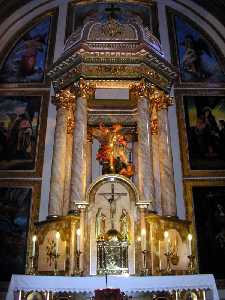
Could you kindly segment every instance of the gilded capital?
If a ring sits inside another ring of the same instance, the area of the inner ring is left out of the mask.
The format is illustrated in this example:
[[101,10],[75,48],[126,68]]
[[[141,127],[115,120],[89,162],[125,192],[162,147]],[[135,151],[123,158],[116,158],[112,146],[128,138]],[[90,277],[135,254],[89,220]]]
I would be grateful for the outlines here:
[[65,108],[65,109],[69,110],[74,106],[75,100],[75,94],[73,94],[70,90],[66,89],[67,90],[62,90],[53,97],[52,102],[52,103],[56,105],[57,109],[61,108]]
[[145,98],[150,99],[151,95],[153,94],[156,89],[155,85],[146,83],[145,80],[142,79],[139,83],[137,83],[130,85],[130,89],[132,93],[133,92],[135,96],[136,97],[140,99],[141,98]]
[[82,77],[79,82],[79,95],[82,97],[84,97],[88,99],[93,97],[96,89],[95,85],[93,84],[89,81],[84,80]]
[[151,102],[153,107],[155,107],[156,111],[158,111],[162,109],[166,109],[174,103],[173,98],[174,97],[171,97],[163,91],[157,90],[156,90],[151,97]]

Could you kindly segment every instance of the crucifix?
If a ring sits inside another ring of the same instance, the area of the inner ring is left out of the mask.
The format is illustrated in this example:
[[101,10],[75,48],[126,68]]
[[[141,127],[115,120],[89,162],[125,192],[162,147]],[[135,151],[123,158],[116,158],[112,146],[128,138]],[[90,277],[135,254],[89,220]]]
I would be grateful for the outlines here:
[[114,18],[115,20],[116,16],[116,13],[119,13],[121,9],[118,7],[114,7],[116,6],[112,3],[110,4],[112,5],[104,10],[108,13],[109,13],[110,18]]
[[116,193],[115,191],[115,187],[113,182],[111,185],[111,193],[100,193],[98,194],[102,196],[109,202],[110,206],[110,214],[111,228],[114,229],[114,219],[116,212],[116,201],[120,199],[122,196],[126,196],[128,194],[126,193]]

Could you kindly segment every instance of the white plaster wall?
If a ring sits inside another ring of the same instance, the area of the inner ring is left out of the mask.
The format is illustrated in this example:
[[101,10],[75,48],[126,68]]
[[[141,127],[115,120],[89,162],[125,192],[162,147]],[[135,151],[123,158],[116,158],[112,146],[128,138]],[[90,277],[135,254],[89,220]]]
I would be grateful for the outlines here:
[[[67,7],[69,0],[51,0],[47,2],[46,0],[35,0],[19,9],[3,22],[0,27],[0,52],[14,35],[20,29],[34,18],[48,10],[59,6],[58,30],[57,28],[56,44],[54,56],[55,61],[63,51],[66,21]],[[204,29],[215,42],[225,56],[225,44],[218,34],[210,25],[210,23],[221,33],[225,32],[225,28],[220,22],[201,7],[189,0],[179,0],[179,4],[174,0],[154,0],[158,3],[159,25],[162,47],[165,53],[165,57],[170,61],[170,51],[168,34],[166,20],[166,6],[169,6],[186,15]],[[47,215],[51,168],[52,155],[54,135],[56,110],[54,106],[50,103],[48,113],[48,123],[47,128],[45,150],[43,174],[40,213],[40,220],[43,220]],[[184,218],[185,212],[183,196],[182,173],[181,168],[180,153],[176,113],[176,108],[174,106],[169,109],[169,119],[172,144],[173,160],[175,177],[178,213],[179,218]],[[198,12],[198,15],[193,12],[189,8]],[[55,94],[51,88],[51,95]],[[207,19],[208,23],[203,19],[200,17]],[[185,8],[182,4],[186,6]]]

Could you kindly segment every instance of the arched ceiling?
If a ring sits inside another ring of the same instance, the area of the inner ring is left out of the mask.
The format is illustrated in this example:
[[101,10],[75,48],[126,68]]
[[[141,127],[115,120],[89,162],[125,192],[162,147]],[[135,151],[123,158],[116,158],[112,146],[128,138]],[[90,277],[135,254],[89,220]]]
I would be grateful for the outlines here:
[[[218,19],[221,23],[225,25],[224,12],[225,14],[225,1],[223,0],[191,0],[195,3],[201,6],[205,9],[207,10]],[[0,0],[0,8],[1,6],[0,15],[0,21],[1,23],[14,12],[21,7],[26,4],[35,0],[22,0],[18,1],[12,0]]]

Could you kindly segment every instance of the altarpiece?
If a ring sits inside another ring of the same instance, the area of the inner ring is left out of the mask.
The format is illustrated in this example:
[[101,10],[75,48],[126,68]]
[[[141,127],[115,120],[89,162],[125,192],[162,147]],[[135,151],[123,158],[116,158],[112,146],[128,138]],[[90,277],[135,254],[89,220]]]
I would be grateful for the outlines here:
[[[66,42],[63,54],[53,65],[48,73],[55,91],[55,95],[52,100],[57,110],[48,212],[47,220],[36,224],[32,229],[33,238],[29,242],[27,274],[80,276],[99,275],[135,275],[139,276],[156,275],[182,275],[196,273],[196,238],[192,239],[193,225],[188,221],[177,219],[176,198],[172,154],[168,118],[168,107],[173,104],[173,99],[170,95],[170,91],[178,72],[165,58],[159,41],[139,18],[129,17],[122,21],[117,16],[119,10],[112,5],[105,20],[92,17],[70,35]],[[203,289],[197,296],[204,299],[205,295]]]

